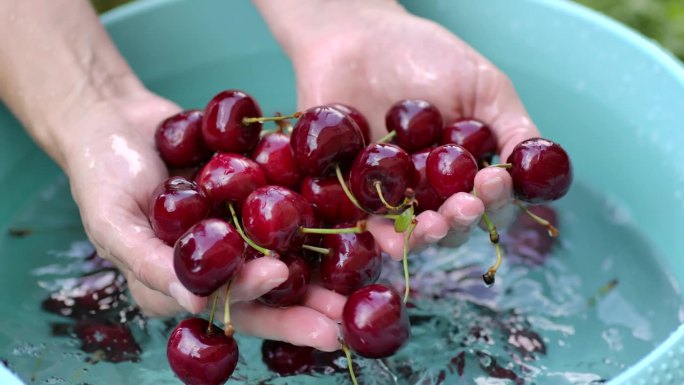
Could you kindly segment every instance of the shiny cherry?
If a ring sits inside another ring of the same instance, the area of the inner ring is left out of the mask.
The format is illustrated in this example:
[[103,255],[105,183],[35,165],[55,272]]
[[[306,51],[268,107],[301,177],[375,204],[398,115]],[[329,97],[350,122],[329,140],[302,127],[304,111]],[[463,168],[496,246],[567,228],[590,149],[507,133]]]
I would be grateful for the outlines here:
[[356,158],[350,171],[350,188],[352,193],[362,207],[376,214],[383,214],[390,211],[381,200],[374,184],[380,183],[381,192],[386,201],[393,206],[399,205],[403,202],[407,188],[413,188],[416,184],[416,171],[410,156],[407,152],[395,145],[384,143],[374,143],[365,148]]
[[385,121],[387,130],[396,132],[395,143],[408,152],[411,152],[428,147],[440,140],[442,133],[442,117],[438,109],[433,105],[425,100],[415,99],[408,99],[397,102],[387,111]]
[[259,298],[259,301],[264,304],[275,307],[285,307],[298,304],[306,293],[310,280],[310,270],[305,260],[299,256],[292,254],[281,256],[281,259],[288,267],[289,272],[288,277],[284,282]]
[[353,222],[366,216],[366,213],[356,207],[349,199],[340,185],[336,177],[320,178],[306,177],[303,182],[300,189],[301,193],[312,205],[315,211],[317,217],[327,224],[335,224],[345,222]]
[[290,188],[298,187],[303,178],[303,174],[295,160],[290,143],[290,137],[283,133],[275,132],[277,133],[270,133],[261,138],[252,154],[252,158],[261,168],[266,178],[268,184],[282,186]]
[[126,301],[126,281],[123,275],[112,267],[102,271],[67,280],[58,291],[53,292],[42,303],[43,310],[64,316],[75,318],[91,318],[109,310],[116,309],[121,303]]
[[365,144],[369,144],[371,139],[370,132],[370,126],[367,120],[360,111],[355,108],[341,103],[334,103],[329,105],[345,113],[355,122],[362,132]]
[[206,145],[202,136],[201,125],[203,114],[201,110],[187,110],[174,115],[161,122],[155,133],[155,142],[162,158],[169,167],[190,167],[198,165],[211,157],[212,152]]
[[245,200],[242,207],[242,217],[245,233],[256,243],[260,246],[283,253],[288,250],[296,250],[304,242],[304,234],[299,231],[300,227],[311,227],[314,223],[313,209],[307,200],[299,194],[282,186],[264,186],[253,191]]
[[357,234],[330,234],[324,236],[322,247],[331,251],[321,259],[320,274],[321,281],[324,287],[344,295],[348,295],[364,286],[374,283],[378,278],[382,269],[382,262],[381,251],[370,231]]
[[429,182],[439,196],[445,199],[458,192],[472,192],[474,185],[474,179],[478,169],[477,163],[472,155],[461,146],[454,144],[447,144],[435,148],[431,151],[426,160],[426,174]]
[[159,239],[171,246],[189,227],[208,216],[211,209],[211,202],[195,183],[189,181],[182,177],[176,176],[166,180],[156,188],[152,194],[148,210],[150,225]]
[[266,185],[266,179],[262,170],[258,164],[252,160],[241,155],[229,153],[217,153],[210,161],[205,164],[196,177],[196,181],[209,198],[216,204],[222,204],[226,202],[235,202],[240,203],[253,191],[257,188]]
[[315,365],[314,348],[306,346],[298,346],[290,344],[286,342],[270,340],[264,340],[261,348],[262,358],[266,366],[272,371],[284,376],[302,373],[311,371]]
[[319,106],[304,111],[295,124],[291,136],[291,144],[295,158],[300,167],[307,175],[316,176],[321,176],[333,170],[336,164],[344,167],[352,162],[354,158],[364,145],[363,135],[360,129],[348,115],[337,109],[329,106]]
[[81,343],[80,349],[89,353],[94,353],[106,361],[115,363],[127,361],[139,361],[142,350],[130,329],[126,324],[116,323],[105,321],[97,321],[90,319],[84,319],[78,321],[74,327],[74,333]]
[[204,116],[202,122],[202,132],[205,142],[212,150],[225,152],[246,153],[253,149],[259,139],[263,123],[258,122],[247,124],[242,123],[244,118],[262,117],[262,113],[256,101],[249,95],[244,92],[236,90],[226,90],[218,94],[209,102],[204,111]]
[[187,385],[220,385],[225,383],[235,370],[239,356],[238,345],[234,339],[225,335],[222,330],[213,325],[208,331],[209,322],[199,318],[190,318],[179,323],[173,331],[168,341],[167,348],[167,358],[172,371]]
[[418,213],[428,210],[436,210],[444,203],[445,199],[440,197],[429,182],[426,173],[426,161],[431,149],[428,148],[414,153],[411,156],[417,174],[418,181],[414,189],[415,197],[418,203],[416,209]]
[[478,162],[482,162],[491,163],[492,158],[496,153],[497,147],[496,138],[488,126],[482,122],[471,119],[466,119],[453,122],[445,127],[443,131],[442,144],[456,144],[460,145],[469,151]]
[[374,284],[359,289],[350,295],[343,309],[342,320],[342,326],[345,343],[355,352],[364,358],[384,358],[392,355],[408,342],[410,335],[410,326],[408,314],[401,297],[392,289],[384,285]]
[[232,225],[219,219],[207,219],[197,223],[178,239],[174,248],[174,268],[177,276],[182,284],[190,291],[199,296],[207,296],[211,294],[224,284],[228,283],[243,265],[246,245],[240,235]]
[[519,200],[534,204],[552,201],[560,198],[568,192],[573,178],[573,172],[571,162],[567,153],[559,144],[543,138],[532,138],[519,143],[513,150],[507,162],[511,164],[509,171],[513,181],[514,196]]

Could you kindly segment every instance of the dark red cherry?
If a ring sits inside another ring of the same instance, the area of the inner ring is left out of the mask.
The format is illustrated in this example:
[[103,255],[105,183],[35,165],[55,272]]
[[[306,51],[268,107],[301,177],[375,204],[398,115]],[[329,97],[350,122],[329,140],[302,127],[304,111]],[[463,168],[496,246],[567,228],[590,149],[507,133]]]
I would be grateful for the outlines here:
[[135,362],[139,361],[142,350],[136,341],[129,327],[124,324],[108,322],[100,322],[87,319],[78,321],[74,328],[74,333],[81,343],[80,349],[89,353],[95,353],[106,361],[117,363],[125,361],[131,361]]
[[67,280],[58,291],[53,292],[42,303],[42,309],[63,316],[78,318],[88,318],[113,309],[117,308],[119,304],[126,301],[126,281],[123,275],[115,270],[109,269],[80,277]]
[[496,138],[488,126],[477,120],[468,119],[456,121],[446,126],[443,131],[442,144],[456,144],[460,145],[469,151],[478,162],[482,162],[491,163],[492,158],[496,153],[497,147]]
[[401,298],[393,289],[382,285],[374,284],[359,289],[350,295],[343,309],[342,324],[344,339],[347,345],[360,356],[368,358],[384,358],[392,355],[405,345],[410,337],[410,326],[408,314]]
[[320,176],[334,170],[335,164],[339,164],[344,167],[352,162],[354,158],[364,145],[363,135],[360,129],[348,115],[335,108],[328,106],[319,106],[306,110],[296,122],[291,135],[291,144],[295,158],[300,167],[307,175]]
[[253,149],[259,139],[262,127],[262,123],[243,124],[243,118],[261,117],[262,113],[257,103],[250,95],[238,90],[226,90],[216,95],[206,106],[202,123],[202,133],[206,144],[214,151],[241,153],[247,153]]
[[162,158],[169,167],[190,167],[198,165],[211,157],[212,152],[206,145],[202,136],[201,125],[203,114],[201,110],[190,110],[181,112],[170,117],[161,122],[155,133],[155,142]]
[[[507,252],[507,256],[514,261],[534,265],[540,265],[545,262],[556,242],[557,238],[550,237],[546,228],[535,221],[521,209],[516,217],[515,222],[511,225],[506,233],[502,235],[501,241]],[[550,222],[551,226],[558,227],[558,217],[555,210],[549,206],[543,205],[527,207],[532,213]]]
[[513,166],[508,170],[512,177],[514,194],[517,199],[534,204],[552,201],[560,198],[568,192],[573,178],[573,174],[571,162],[567,153],[560,145],[544,138],[532,138],[519,143],[513,150],[507,161]]
[[260,246],[283,253],[288,250],[295,250],[303,244],[304,234],[299,231],[300,227],[312,227],[314,220],[313,209],[304,197],[284,187],[278,186],[264,186],[254,191],[245,199],[242,209],[242,220],[246,234]]
[[174,268],[177,276],[183,285],[190,291],[199,296],[208,296],[230,280],[239,270],[244,262],[245,243],[234,227],[230,224],[218,219],[206,219],[191,227],[176,243],[174,250]]
[[235,370],[239,356],[238,345],[232,337],[227,337],[220,328],[213,326],[210,333],[207,329],[210,322],[199,318],[191,318],[181,321],[172,332],[167,345],[167,358],[172,371],[187,385],[220,385],[225,383]]
[[317,217],[327,224],[335,224],[345,222],[352,222],[364,218],[367,214],[355,206],[349,199],[340,185],[336,177],[320,178],[306,177],[301,185],[301,193],[312,205],[315,211]]
[[406,189],[416,187],[416,171],[410,156],[407,152],[395,145],[384,143],[374,143],[365,148],[355,159],[350,172],[350,187],[352,193],[362,207],[371,212],[378,214],[388,213],[388,208],[382,202],[377,192],[375,185],[379,181],[383,197],[392,206],[400,205],[404,200]]
[[371,233],[366,231],[358,234],[330,234],[324,236],[322,247],[329,249],[330,253],[322,257],[320,268],[320,277],[324,287],[344,295],[348,295],[364,286],[374,283],[378,278],[382,269],[382,260],[380,247],[376,243]]
[[440,140],[442,133],[442,117],[438,109],[433,105],[425,100],[413,99],[407,99],[395,103],[388,111],[386,115],[386,127],[389,132],[396,131],[395,143],[408,152],[411,152],[428,147]]
[[158,238],[171,246],[189,227],[208,216],[211,209],[211,205],[205,194],[200,190],[196,184],[181,177],[176,176],[168,179],[158,186],[153,192],[148,211],[149,218],[151,226]]
[[360,111],[350,106],[340,103],[334,103],[329,105],[345,113],[355,122],[362,132],[365,144],[369,144],[371,141],[370,130],[370,126],[367,120]]
[[418,176],[418,182],[414,188],[415,198],[418,203],[415,211],[419,213],[428,210],[436,210],[444,203],[445,199],[441,198],[429,182],[426,173],[426,161],[431,149],[428,148],[412,154],[411,157]]
[[299,256],[292,254],[281,256],[281,260],[288,266],[289,274],[287,280],[259,298],[260,302],[273,307],[285,307],[298,304],[306,293],[310,280],[310,270],[305,260]]
[[461,146],[454,144],[447,144],[435,148],[431,151],[426,160],[426,173],[428,180],[433,188],[442,198],[447,199],[452,195],[459,192],[472,192],[474,185],[474,179],[478,169],[477,163],[472,155]]
[[270,340],[264,340],[261,349],[263,361],[269,369],[283,376],[287,376],[311,371],[315,365],[314,348],[306,346],[298,346],[290,344],[286,342]]
[[252,160],[240,155],[229,153],[218,153],[202,168],[197,176],[196,181],[213,203],[220,204],[226,202],[235,202],[240,203],[253,191],[257,188],[266,185],[266,179],[260,166]]
[[290,137],[282,133],[269,133],[260,140],[252,154],[252,158],[261,168],[266,178],[268,184],[282,186],[290,188],[298,187],[303,178],[303,174],[295,160],[290,143]]

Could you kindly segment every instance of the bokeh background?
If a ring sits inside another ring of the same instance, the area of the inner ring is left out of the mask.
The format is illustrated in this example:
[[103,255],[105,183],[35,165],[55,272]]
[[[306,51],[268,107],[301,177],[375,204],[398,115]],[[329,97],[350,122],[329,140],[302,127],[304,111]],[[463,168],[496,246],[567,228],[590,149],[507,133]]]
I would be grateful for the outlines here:
[[[612,17],[639,31],[643,34],[657,41],[664,47],[684,61],[684,0],[575,0],[581,3]],[[104,12],[132,0],[92,0],[98,12]],[[562,0],[546,0],[550,1],[564,1]]]

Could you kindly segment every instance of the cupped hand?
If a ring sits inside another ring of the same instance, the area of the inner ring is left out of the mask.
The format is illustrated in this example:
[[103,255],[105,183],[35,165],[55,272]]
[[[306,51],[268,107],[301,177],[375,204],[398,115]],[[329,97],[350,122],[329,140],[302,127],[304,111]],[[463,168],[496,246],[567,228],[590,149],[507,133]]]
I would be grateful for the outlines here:
[[[293,58],[297,79],[299,109],[327,103],[340,102],[356,107],[366,116],[370,123],[373,137],[377,139],[386,134],[385,115],[390,106],[401,99],[416,98],[431,101],[442,113],[445,123],[464,118],[473,118],[484,122],[490,126],[496,136],[500,158],[505,160],[518,142],[540,134],[520,101],[509,78],[484,57],[443,27],[431,21],[409,14],[398,6],[365,6],[356,12],[337,12],[336,22],[321,26],[317,37],[294,43],[289,50]],[[475,178],[475,194],[459,193],[452,196],[436,211],[426,211],[417,216],[418,223],[410,241],[411,246],[436,242],[446,237],[445,241],[454,246],[466,240],[469,233],[478,223],[485,209],[495,223],[501,222],[509,211],[512,198],[512,185],[510,175],[502,168],[488,168],[480,171]],[[385,251],[395,258],[402,258],[404,235],[394,231],[392,222],[376,217],[369,222],[369,228]]]

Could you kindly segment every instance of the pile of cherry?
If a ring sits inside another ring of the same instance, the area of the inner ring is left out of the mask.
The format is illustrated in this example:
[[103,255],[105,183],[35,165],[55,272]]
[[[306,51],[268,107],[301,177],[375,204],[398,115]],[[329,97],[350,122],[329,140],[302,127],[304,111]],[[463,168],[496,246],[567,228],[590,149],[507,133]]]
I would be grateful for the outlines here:
[[[150,222],[158,237],[174,248],[174,267],[179,280],[189,291],[200,296],[214,296],[210,320],[195,318],[183,320],[171,334],[166,353],[173,372],[186,384],[222,384],[232,375],[238,361],[238,349],[230,322],[229,301],[231,282],[245,262],[257,258],[279,258],[290,268],[287,280],[257,300],[274,308],[296,305],[302,300],[312,279],[331,290],[349,296],[342,312],[342,345],[348,360],[352,380],[356,383],[351,365],[350,350],[363,357],[376,358],[391,356],[410,338],[410,326],[405,304],[408,298],[407,244],[419,212],[437,209],[451,194],[473,191],[475,175],[480,167],[488,167],[497,149],[495,137],[486,125],[470,119],[444,125],[439,110],[424,100],[404,100],[393,105],[386,115],[387,136],[371,143],[369,123],[356,109],[340,104],[318,106],[292,115],[264,118],[256,101],[243,91],[229,90],[217,94],[203,110],[184,111],[161,122],[155,136],[158,151],[170,169],[195,168],[192,179],[174,176],[160,184],[153,194],[149,211]],[[573,177],[569,157],[559,145],[541,137],[519,143],[505,164],[489,166],[508,168],[512,177],[516,199],[530,204],[556,200],[566,193]],[[380,215],[394,221],[396,231],[405,235],[404,268],[406,283],[404,299],[392,288],[375,283],[381,272],[381,250],[364,226],[367,215]],[[496,230],[487,217],[483,217],[497,251],[497,261],[482,277],[490,285],[502,260]],[[220,289],[225,286],[225,310],[223,331],[212,322]],[[276,121],[278,129],[267,133],[261,130],[264,121]],[[292,127],[288,119],[297,119]]]

